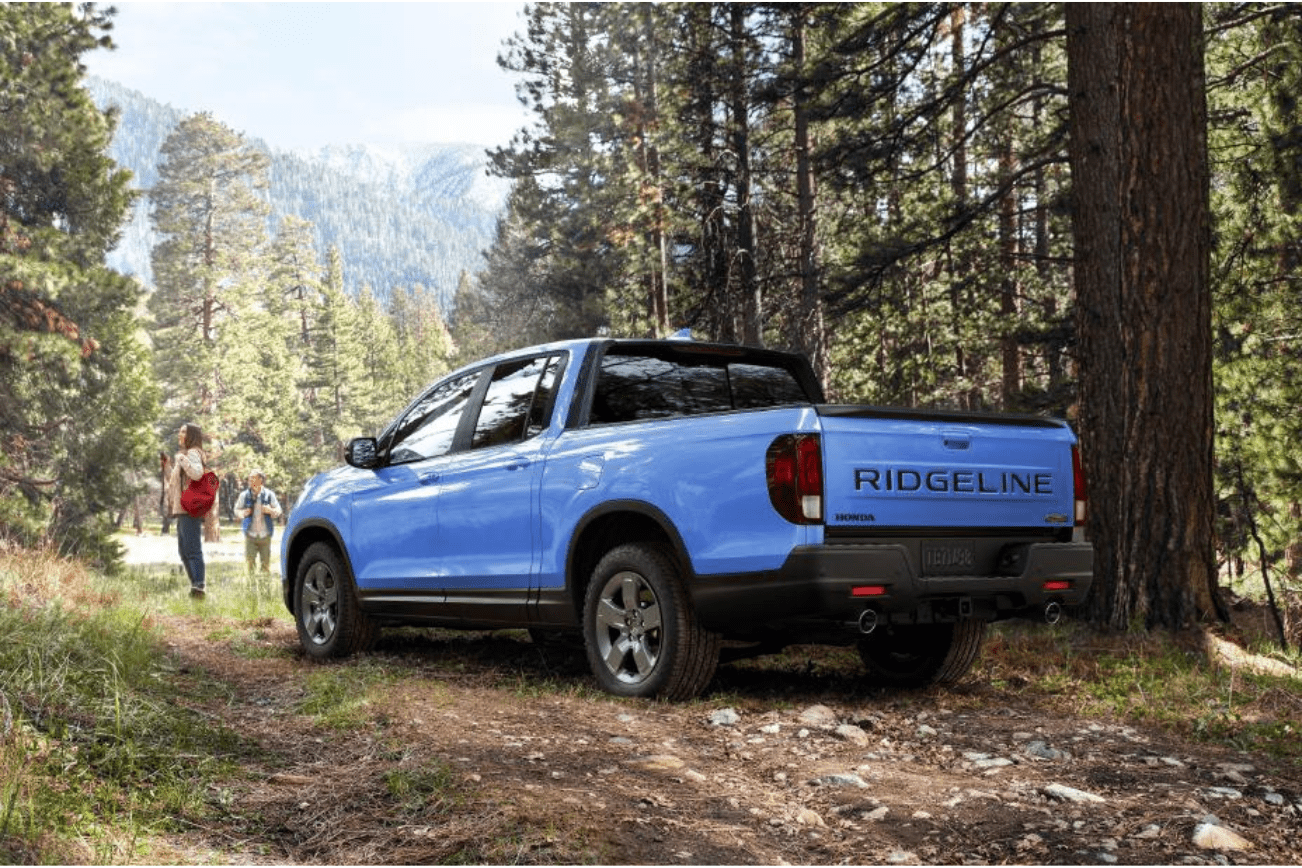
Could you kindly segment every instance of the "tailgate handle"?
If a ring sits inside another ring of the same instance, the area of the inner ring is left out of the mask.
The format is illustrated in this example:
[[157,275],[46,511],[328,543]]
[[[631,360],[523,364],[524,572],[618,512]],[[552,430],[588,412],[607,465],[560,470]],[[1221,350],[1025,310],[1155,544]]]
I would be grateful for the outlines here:
[[945,448],[962,451],[970,448],[971,443],[971,439],[969,435],[962,433],[946,433],[942,435]]

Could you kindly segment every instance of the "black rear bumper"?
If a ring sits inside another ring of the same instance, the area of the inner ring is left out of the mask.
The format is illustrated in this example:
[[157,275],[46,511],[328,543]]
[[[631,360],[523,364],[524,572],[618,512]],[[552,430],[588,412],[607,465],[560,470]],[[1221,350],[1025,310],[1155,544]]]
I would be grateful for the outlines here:
[[829,544],[796,548],[777,572],[726,576],[695,576],[691,586],[696,612],[706,627],[726,634],[781,626],[784,622],[811,621],[854,628],[866,610],[872,610],[881,623],[926,623],[972,618],[991,621],[1015,617],[1039,617],[1051,603],[1068,608],[1082,603],[1092,583],[1093,551],[1089,543],[1029,543],[1018,547],[1017,575],[961,575],[921,576],[916,568],[916,550],[903,541],[877,544]]

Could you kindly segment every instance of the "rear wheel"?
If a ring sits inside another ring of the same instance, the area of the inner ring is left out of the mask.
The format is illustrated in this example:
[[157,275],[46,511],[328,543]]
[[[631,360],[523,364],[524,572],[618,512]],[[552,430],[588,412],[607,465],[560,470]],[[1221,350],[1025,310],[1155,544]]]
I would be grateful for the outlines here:
[[711,681],[719,660],[720,636],[699,627],[675,560],[663,546],[635,542],[608,551],[593,572],[586,594],[583,620],[585,645],[590,666],[603,690],[617,695],[682,700],[698,696]]
[[316,660],[343,657],[368,649],[378,637],[379,628],[362,613],[351,576],[337,551],[327,543],[318,542],[309,547],[297,567],[294,592],[294,611],[299,640],[308,655]]
[[968,619],[957,622],[886,628],[863,638],[858,645],[859,655],[867,670],[869,680],[882,686],[899,687],[916,687],[956,683],[968,672],[978,657],[986,632],[986,622]]

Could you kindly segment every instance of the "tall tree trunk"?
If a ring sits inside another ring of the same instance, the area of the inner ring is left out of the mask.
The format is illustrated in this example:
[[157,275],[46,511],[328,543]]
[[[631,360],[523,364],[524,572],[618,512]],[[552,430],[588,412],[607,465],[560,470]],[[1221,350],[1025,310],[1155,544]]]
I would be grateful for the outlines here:
[[670,328],[668,311],[666,222],[659,146],[657,140],[660,125],[658,99],[658,71],[659,55],[653,5],[642,4],[637,8],[641,11],[645,50],[642,54],[644,68],[641,82],[642,122],[640,128],[645,170],[644,195],[652,198],[650,205],[652,224],[648,239],[654,261],[647,273],[649,302],[648,307],[652,322],[652,337],[662,337],[668,334]]
[[1090,616],[1098,623],[1121,629],[1138,624],[1180,629],[1214,610],[1214,517],[1208,178],[1201,8],[1194,4],[1068,4],[1066,8],[1079,348],[1082,450],[1090,483],[1092,513],[1090,531],[1097,550]]
[[[1019,247],[1017,228],[1017,197],[1015,188],[1010,188],[1001,198],[998,218],[1000,254],[1002,272],[1000,286],[1000,321],[1005,329],[1001,339],[1001,405],[1005,410],[1011,407],[1021,387],[1020,348],[1016,332],[1019,320],[1017,258]],[[1015,158],[1012,146],[1011,134],[1006,131],[1000,144],[999,160],[1002,178],[1011,177],[1015,170]]]
[[800,288],[800,311],[802,348],[808,357],[825,392],[830,385],[831,371],[822,295],[820,291],[815,208],[815,179],[812,162],[807,99],[805,91],[805,39],[808,9],[801,3],[791,19],[791,36],[793,60],[796,83],[793,102],[798,208],[800,227],[799,258]]
[[762,346],[762,297],[757,275],[755,218],[752,199],[750,154],[747,43],[745,24],[747,12],[745,3],[729,3],[731,56],[733,64],[730,81],[730,95],[732,122],[732,142],[737,163],[736,191],[738,212],[737,255],[740,262],[740,288],[743,315],[742,340],[747,345]]
[[[1039,166],[1034,173],[1034,260],[1038,277],[1044,282],[1048,283],[1050,271],[1049,214],[1050,208],[1047,202],[1048,186],[1044,166]],[[1049,387],[1054,390],[1063,380],[1063,343],[1057,339],[1050,339],[1045,345],[1047,375]],[[1047,293],[1044,302],[1046,319],[1050,322],[1056,320],[1058,311],[1056,295]],[[1032,105],[1032,125],[1037,128],[1043,122],[1044,116],[1043,97],[1037,96]],[[1039,69],[1041,65],[1041,49],[1037,46],[1032,50],[1033,68]]]
[[[951,190],[957,213],[965,209],[968,198],[968,158],[966,133],[968,124],[968,93],[966,87],[959,86],[955,92],[951,110],[952,159]],[[951,242],[949,246],[950,276],[950,300],[956,319],[962,318],[962,311],[971,310],[970,299],[972,273],[971,258],[964,248]],[[954,332],[956,376],[967,388],[958,396],[963,407],[971,409],[981,405],[981,390],[975,382],[977,362],[968,351],[966,344],[968,338],[966,330],[960,329]],[[950,10],[950,38],[951,74],[956,82],[963,78],[966,65],[966,53],[964,38],[967,9],[960,4]]]
[[[687,318],[717,340],[737,343],[735,320],[729,309],[729,273],[727,229],[724,217],[726,177],[719,151],[726,146],[720,107],[726,85],[721,71],[726,59],[714,35],[720,3],[694,3],[684,7],[682,38],[686,59],[685,74],[680,73],[677,78],[688,83],[678,117],[695,157],[687,161],[686,176],[692,191],[687,207],[696,219],[694,246],[697,251],[687,265],[683,301],[697,310],[686,310]],[[683,314],[681,302],[676,312]]]

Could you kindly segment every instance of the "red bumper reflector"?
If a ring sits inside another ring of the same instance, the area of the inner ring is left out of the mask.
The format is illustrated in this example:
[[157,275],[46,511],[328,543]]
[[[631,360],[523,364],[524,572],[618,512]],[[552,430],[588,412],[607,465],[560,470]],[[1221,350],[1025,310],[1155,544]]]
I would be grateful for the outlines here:
[[1053,580],[1047,581],[1043,584],[1043,590],[1048,591],[1065,591],[1071,589],[1072,583],[1067,580]]
[[886,593],[886,586],[874,585],[872,586],[857,586],[852,589],[852,597],[867,597],[884,596]]

